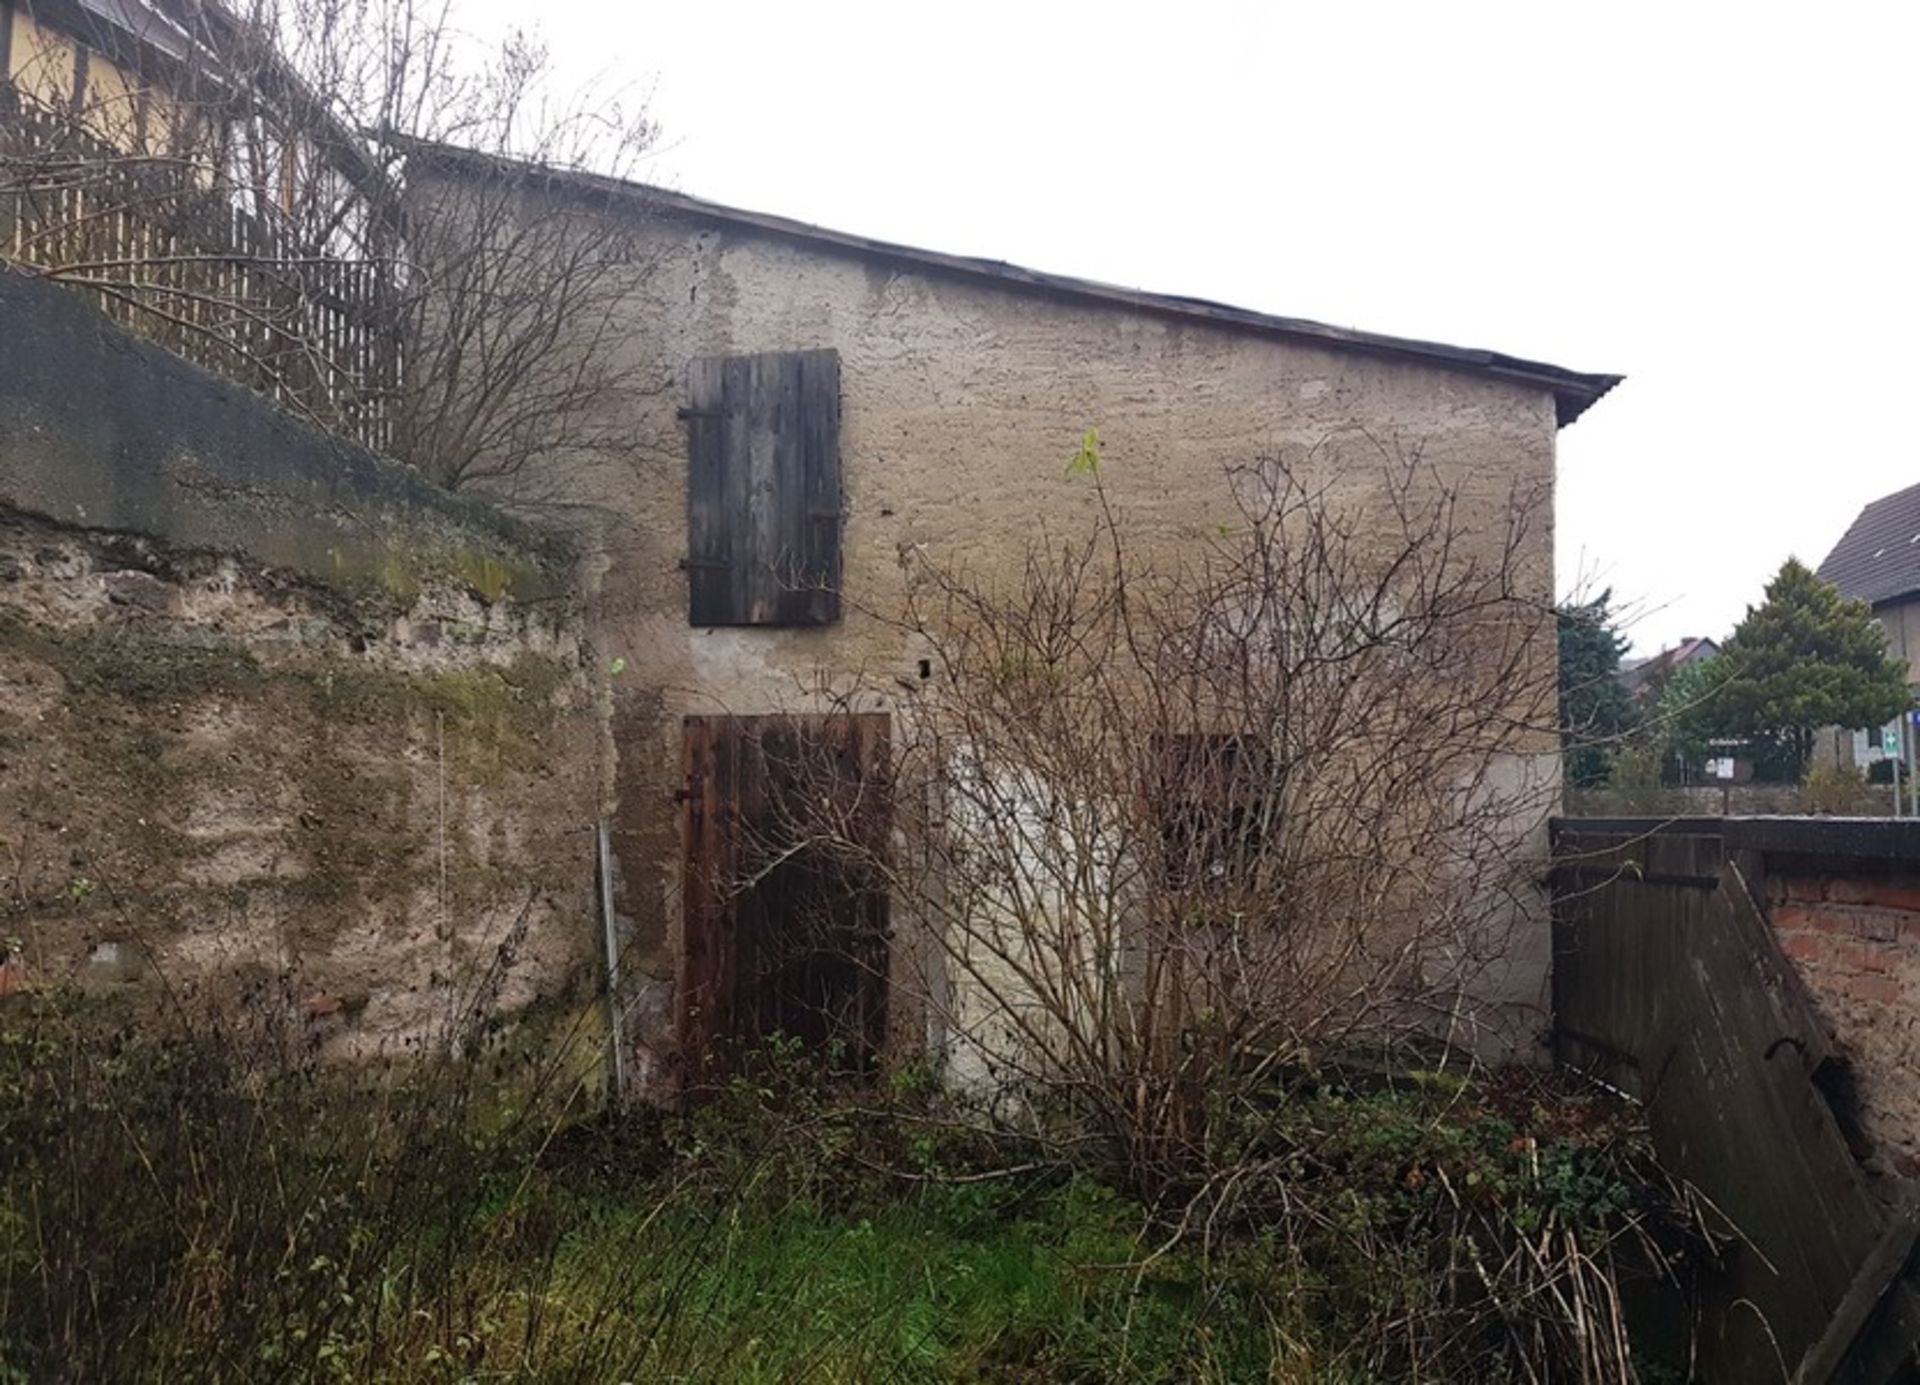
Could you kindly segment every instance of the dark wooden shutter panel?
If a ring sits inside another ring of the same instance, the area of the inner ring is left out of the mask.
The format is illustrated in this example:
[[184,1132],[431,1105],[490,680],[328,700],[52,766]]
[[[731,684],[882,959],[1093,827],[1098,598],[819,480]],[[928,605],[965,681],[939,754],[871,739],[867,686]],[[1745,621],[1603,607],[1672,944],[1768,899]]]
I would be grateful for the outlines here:
[[837,351],[817,351],[696,359],[690,372],[688,517],[689,622],[696,625],[814,625],[839,619],[841,496],[839,454],[839,361]]

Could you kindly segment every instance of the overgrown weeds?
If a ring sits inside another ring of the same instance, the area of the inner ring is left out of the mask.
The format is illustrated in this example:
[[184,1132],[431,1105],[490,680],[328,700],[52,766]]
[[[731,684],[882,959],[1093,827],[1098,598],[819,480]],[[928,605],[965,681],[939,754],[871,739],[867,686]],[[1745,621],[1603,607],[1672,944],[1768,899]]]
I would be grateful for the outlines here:
[[913,1073],[849,1088],[826,1080],[804,1054],[779,1043],[700,1111],[604,1119],[564,1040],[523,1059],[467,1021],[437,1050],[356,1069],[314,1061],[297,1012],[265,992],[240,1011],[199,1022],[186,1007],[113,1033],[88,1023],[74,1001],[46,992],[11,996],[0,1010],[0,1377],[93,1380],[863,1380],[882,1379],[1630,1380],[1636,1368],[1616,1306],[1637,1277],[1662,1276],[1660,1294],[1678,1300],[1674,1247],[1690,1238],[1627,1110],[1540,1078],[1300,1077],[1270,1090],[1272,1106],[1226,1176],[1154,1204],[1087,1173],[1055,1149],[989,1138]]

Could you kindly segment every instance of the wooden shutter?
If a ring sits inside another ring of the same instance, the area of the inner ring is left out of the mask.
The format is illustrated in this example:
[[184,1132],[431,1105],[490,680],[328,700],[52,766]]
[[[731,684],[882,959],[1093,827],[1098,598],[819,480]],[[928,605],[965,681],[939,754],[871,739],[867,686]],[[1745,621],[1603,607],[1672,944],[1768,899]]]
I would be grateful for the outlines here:
[[833,350],[696,359],[690,373],[688,519],[689,620],[692,625],[819,625],[839,619],[841,495],[839,453],[839,357]]

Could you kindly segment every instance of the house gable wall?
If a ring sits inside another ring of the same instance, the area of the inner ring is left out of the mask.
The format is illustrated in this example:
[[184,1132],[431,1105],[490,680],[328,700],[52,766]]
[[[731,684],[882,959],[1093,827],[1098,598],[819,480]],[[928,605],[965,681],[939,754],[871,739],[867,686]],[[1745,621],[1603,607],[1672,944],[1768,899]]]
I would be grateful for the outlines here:
[[[678,955],[682,717],[817,710],[853,693],[861,710],[888,711],[888,683],[916,677],[919,653],[887,620],[903,606],[911,554],[959,565],[990,580],[1013,578],[1028,543],[1085,535],[1100,503],[1089,480],[1066,467],[1088,429],[1099,433],[1101,482],[1144,554],[1194,555],[1237,516],[1224,468],[1282,456],[1330,488],[1336,503],[1363,506],[1383,499],[1382,462],[1418,458],[1431,485],[1456,490],[1468,541],[1497,545],[1515,491],[1550,496],[1556,429],[1555,401],[1545,389],[1239,329],[944,275],[695,219],[661,215],[644,226],[646,282],[625,306],[624,349],[659,365],[658,391],[629,406],[639,445],[629,461],[561,457],[514,484],[520,499],[584,506],[598,528],[595,644],[620,661],[609,695],[617,763],[614,818],[622,913],[643,977],[634,1007],[642,1071],[660,1070]],[[689,626],[686,574],[686,372],[701,357],[821,349],[840,353],[844,619],[824,628],[709,629]],[[1545,611],[1553,598],[1550,508],[1543,503],[1523,541],[1524,578]],[[1515,956],[1507,999],[1527,1007],[1542,998],[1547,952],[1543,911],[1536,956]],[[1515,738],[1514,774],[1552,773],[1558,746],[1547,732]],[[1528,849],[1545,853],[1544,823],[1520,825]],[[914,1025],[906,1006],[893,1007],[897,1024]]]

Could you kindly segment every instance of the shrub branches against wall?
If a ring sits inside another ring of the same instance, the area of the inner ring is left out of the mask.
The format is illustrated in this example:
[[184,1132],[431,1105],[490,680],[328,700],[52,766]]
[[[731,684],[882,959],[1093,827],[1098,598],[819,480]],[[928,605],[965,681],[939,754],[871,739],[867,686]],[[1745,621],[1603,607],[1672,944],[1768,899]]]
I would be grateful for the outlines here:
[[850,879],[884,875],[893,901],[896,948],[924,950],[892,975],[912,973],[952,1076],[1030,1124],[1101,1144],[1149,1192],[1224,1170],[1257,1139],[1266,1097],[1300,1067],[1358,1051],[1513,1040],[1512,1016],[1496,1003],[1517,930],[1544,926],[1532,840],[1557,797],[1554,628],[1532,494],[1461,495],[1421,461],[1380,456],[1370,477],[1343,463],[1335,490],[1311,480],[1313,466],[1268,459],[1232,470],[1236,513],[1212,535],[1182,548],[1137,526],[1100,490],[1096,521],[1079,537],[1031,546],[1011,582],[917,561],[904,632],[928,657],[933,675],[894,696],[894,833],[883,851],[857,813],[869,794],[821,788],[762,845],[769,859],[799,841],[859,858]]
[[[610,307],[644,272],[632,233],[634,207],[553,191],[551,170],[588,168],[623,179],[633,175],[654,133],[643,112],[597,91],[556,100],[545,50],[517,34],[491,47],[464,37],[452,8],[392,0],[256,0],[243,11],[152,2],[127,7],[127,16],[29,24],[0,91],[0,256],[18,268],[89,288],[122,323],[369,446],[415,464],[448,485],[515,479],[535,451],[624,449],[627,442],[589,419],[622,416],[620,394],[639,385],[642,367],[609,350]],[[431,224],[411,194],[447,145],[464,149],[489,175],[434,182]]]

